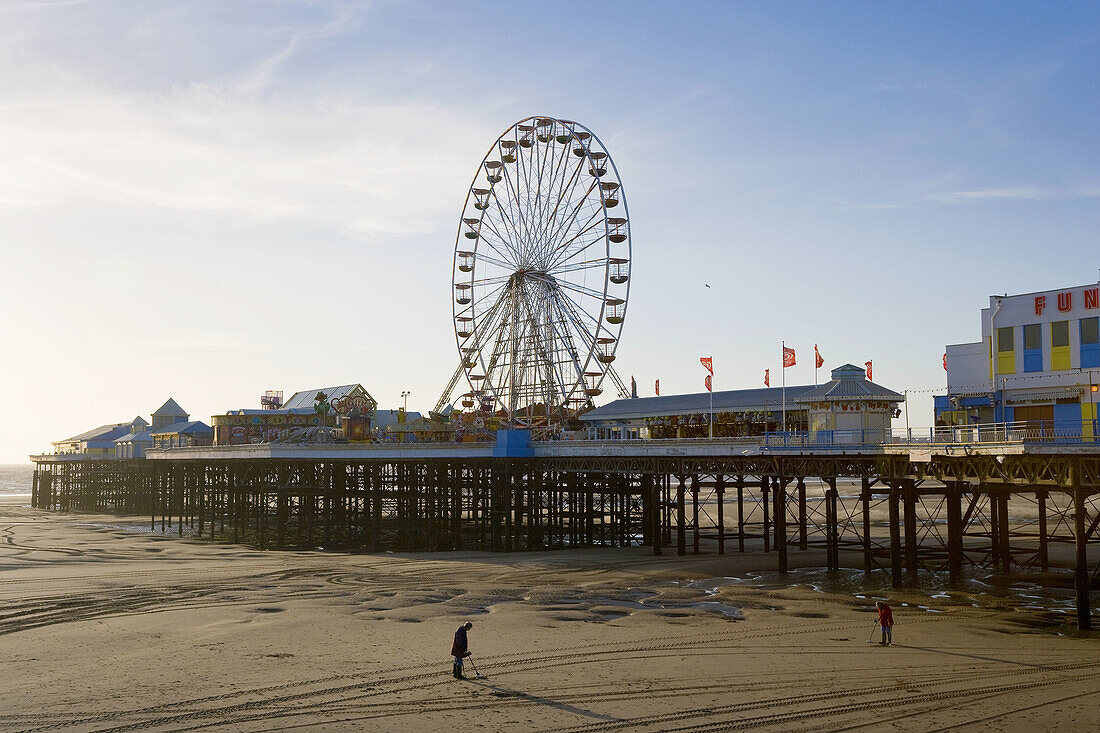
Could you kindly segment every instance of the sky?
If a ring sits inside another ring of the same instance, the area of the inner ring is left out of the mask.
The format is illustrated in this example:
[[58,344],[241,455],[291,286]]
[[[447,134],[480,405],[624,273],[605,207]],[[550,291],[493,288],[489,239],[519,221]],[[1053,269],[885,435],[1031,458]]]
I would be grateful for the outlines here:
[[431,410],[458,362],[451,317],[451,267],[457,229],[469,183],[489,145],[516,120],[536,114],[578,120],[600,136],[618,167],[632,219],[632,290],[615,367],[624,378],[636,377],[641,395],[703,391],[700,356],[713,356],[716,389],[760,387],[765,367],[778,383],[781,341],[797,349],[787,384],[812,384],[814,343],[830,367],[873,360],[875,381],[909,396],[910,426],[931,425],[931,391],[945,388],[944,344],[979,340],[979,312],[992,293],[1017,293],[1095,282],[1100,266],[1100,4],[1062,2],[699,2],[145,2],[141,0],[0,0],[0,462],[17,462],[89,427],[146,416],[172,396],[197,419],[258,404],[261,392],[361,382],[384,407],[396,407],[407,389],[410,410]]

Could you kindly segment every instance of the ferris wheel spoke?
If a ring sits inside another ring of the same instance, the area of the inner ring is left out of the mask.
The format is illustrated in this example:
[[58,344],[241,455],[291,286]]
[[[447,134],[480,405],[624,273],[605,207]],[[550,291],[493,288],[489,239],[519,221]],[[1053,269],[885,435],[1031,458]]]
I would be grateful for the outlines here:
[[[570,311],[570,307],[564,302],[559,293],[552,292],[551,296],[561,317],[562,329],[570,349],[574,371],[570,380],[571,386],[571,394],[577,385],[585,386],[586,368],[591,358],[592,348],[595,342],[585,328],[576,322],[575,316]],[[583,363],[580,355],[576,348],[577,339],[587,345]]]
[[[508,271],[513,271],[516,269],[514,264],[497,259],[485,254],[477,254],[477,263],[484,263],[492,265]],[[476,269],[477,264],[473,265]]]
[[[561,394],[567,398],[572,388],[578,381],[583,379],[583,368],[569,328],[566,323],[567,316],[557,306],[553,292],[548,289],[547,294],[550,311],[557,311],[559,319],[548,318],[548,324],[562,345],[563,355],[570,360],[557,362],[555,371],[557,375]],[[567,379],[565,368],[566,363],[572,364],[574,370],[572,375]],[[557,326],[560,321],[561,329]]]
[[[578,263],[577,257],[589,256],[607,263],[611,258],[602,252],[604,239],[604,232],[592,232],[592,238],[580,241],[566,254],[560,257],[546,270],[553,274],[572,271]],[[594,260],[580,260],[581,263]],[[595,252],[589,251],[595,248]]]
[[[573,209],[568,218],[561,223],[551,234],[551,239],[557,241],[559,237],[563,237],[568,232],[580,213],[585,203],[588,202],[588,197],[595,189],[594,183],[585,193]],[[562,250],[561,249],[567,245],[568,241],[557,245],[551,253],[551,257]],[[596,208],[585,221],[590,221],[601,214],[600,210]]]
[[[492,219],[488,217],[484,217],[481,223],[481,230],[479,233],[479,240],[485,240],[487,244],[491,247],[503,258],[507,260],[509,259],[501,249],[494,245],[490,238],[485,237],[486,226],[496,239],[500,246],[512,254],[512,260],[515,256],[514,253],[516,248],[515,244],[509,236],[499,231]],[[508,229],[505,226],[500,228]]]
[[569,151],[568,145],[564,146],[559,146],[550,141],[546,146],[550,154],[549,168],[546,172],[546,192],[541,209],[541,225],[536,235],[541,239],[545,236],[550,221],[551,221],[563,195],[565,194],[565,190],[558,187],[558,172],[561,167],[561,162],[567,159]]
[[563,183],[556,197],[553,209],[545,218],[539,233],[542,240],[542,246],[539,258],[544,258],[545,254],[553,248],[553,237],[550,233],[556,229],[558,213],[562,210],[562,202],[566,202],[566,210],[572,202],[570,197],[576,179],[582,169],[585,162],[584,158],[579,158],[571,176],[568,181]]
[[[556,287],[562,289],[567,289],[579,294],[602,300],[605,293],[573,283],[558,279],[552,281],[548,280],[545,281]],[[537,274],[531,276],[538,278]]]
[[[560,247],[556,257],[547,267],[547,271],[553,272],[578,256],[583,254],[594,245],[604,243],[604,232],[598,230],[604,225],[604,221],[597,219],[593,219],[585,223],[585,228],[579,231]],[[583,240],[582,238],[591,235],[591,240]]]
[[471,336],[463,343],[469,343],[470,346],[479,347],[485,343],[488,335],[492,333],[499,318],[501,310],[501,297],[486,311],[480,322],[474,319],[470,332]]
[[582,324],[585,320],[592,325],[593,329],[590,333],[586,327],[585,332],[591,334],[593,338],[600,337],[601,332],[611,336],[611,332],[600,322],[598,318],[593,316],[565,293],[560,293],[561,299],[566,303],[570,310],[578,319]]
[[555,267],[550,273],[556,277],[564,273],[590,269],[606,268],[609,262],[610,258],[604,257],[603,258],[587,260],[562,266]]
[[544,259],[554,251],[563,233],[567,231],[592,192],[592,188],[578,191],[575,178],[583,164],[583,158],[569,181],[567,190],[563,190],[550,217],[549,215],[544,223],[542,255]]
[[470,281],[471,286],[475,287],[479,286],[500,285],[505,283],[513,276],[509,275],[502,275],[504,276],[499,276],[480,279]]
[[502,165],[502,174],[504,182],[505,199],[501,199],[496,192],[496,186],[492,190],[492,194],[497,203],[498,208],[503,214],[507,215],[516,237],[516,252],[519,257],[522,243],[527,240],[528,234],[526,224],[522,216],[522,210],[520,206],[518,188],[512,184],[512,177],[509,173],[509,166]]
[[500,238],[510,243],[508,247],[513,257],[518,257],[519,247],[519,243],[523,239],[518,226],[500,198],[496,194],[496,187],[490,188],[490,194],[496,203],[495,210],[500,212],[501,218],[502,228],[509,230],[510,236]]
[[506,183],[506,189],[511,196],[511,203],[515,205],[508,208],[509,212],[515,214],[514,220],[523,231],[517,229],[518,233],[519,246],[517,248],[517,255],[522,256],[523,243],[530,241],[530,229],[518,191],[519,185],[519,181],[513,181],[513,176],[510,175],[508,166],[502,167],[503,173],[503,177]]

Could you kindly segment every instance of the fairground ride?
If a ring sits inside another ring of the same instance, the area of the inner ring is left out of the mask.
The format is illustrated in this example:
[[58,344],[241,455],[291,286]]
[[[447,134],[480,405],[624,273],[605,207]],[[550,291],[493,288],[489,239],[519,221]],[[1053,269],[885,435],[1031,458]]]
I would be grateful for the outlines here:
[[631,255],[629,215],[620,176],[603,143],[588,129],[577,122],[536,115],[513,124],[490,146],[471,183],[458,227],[452,275],[453,318],[459,365],[435,408],[438,414],[448,406],[461,380],[469,387],[461,396],[462,407],[500,415],[508,426],[526,428],[560,425],[591,406],[608,379],[621,398],[630,395],[613,367],[629,300]]

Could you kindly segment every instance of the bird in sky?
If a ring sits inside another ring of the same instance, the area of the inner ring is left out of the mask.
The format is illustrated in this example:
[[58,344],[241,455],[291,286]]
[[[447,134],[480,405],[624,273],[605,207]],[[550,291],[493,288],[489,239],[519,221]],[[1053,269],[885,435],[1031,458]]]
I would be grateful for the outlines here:
[[711,288],[711,286],[709,284],[705,283],[704,284],[706,288]]

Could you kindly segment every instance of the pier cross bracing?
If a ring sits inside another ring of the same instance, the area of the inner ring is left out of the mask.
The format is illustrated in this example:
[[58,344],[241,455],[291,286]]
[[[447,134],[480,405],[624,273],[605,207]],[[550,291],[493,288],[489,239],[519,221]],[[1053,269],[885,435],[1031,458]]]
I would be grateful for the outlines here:
[[151,451],[146,460],[67,460],[62,456],[37,456],[32,501],[35,507],[63,511],[101,511],[148,515],[152,530],[252,544],[262,549],[301,548],[413,551],[483,550],[517,551],[596,546],[650,546],[654,554],[759,551],[774,554],[778,571],[787,571],[792,553],[823,548],[829,571],[838,572],[841,561],[861,564],[865,571],[886,570],[894,587],[915,586],[922,573],[941,572],[957,584],[968,566],[990,568],[998,574],[1043,573],[1056,566],[1073,568],[1079,627],[1091,628],[1089,591],[1100,576],[1097,560],[1100,519],[1100,447],[1000,445],[923,447],[885,446],[852,450],[786,451],[703,440],[532,442],[522,456],[494,457],[494,443],[410,446],[260,445]]

